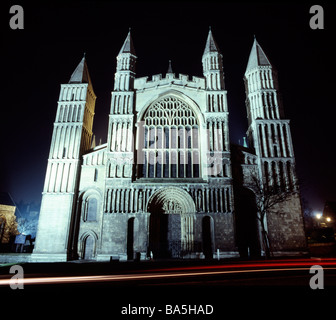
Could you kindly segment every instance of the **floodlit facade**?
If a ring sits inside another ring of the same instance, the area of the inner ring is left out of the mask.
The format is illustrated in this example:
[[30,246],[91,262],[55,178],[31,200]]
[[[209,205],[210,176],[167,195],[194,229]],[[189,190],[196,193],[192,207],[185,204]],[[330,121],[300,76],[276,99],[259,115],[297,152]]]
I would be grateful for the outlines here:
[[[252,188],[249,188],[249,179],[254,175],[270,184],[277,184],[283,189],[296,188],[295,162],[289,124],[289,120],[285,119],[279,102],[276,73],[257,41],[254,41],[245,75],[247,113],[249,121],[248,136],[250,148],[230,145],[229,134],[229,116],[223,69],[222,56],[210,29],[202,59],[204,77],[175,76],[170,64],[166,75],[136,78],[135,67],[137,59],[130,31],[118,55],[109,119],[107,143],[95,147],[92,143],[92,128],[96,99],[85,58],[78,65],[67,84],[61,86],[44,187],[36,243],[32,259],[36,261],[62,261],[70,259],[85,259],[101,261],[113,259],[188,258],[236,257],[240,255],[263,254],[260,224],[257,219]],[[299,195],[297,194],[267,214],[266,223],[274,254],[301,254],[306,248]]]

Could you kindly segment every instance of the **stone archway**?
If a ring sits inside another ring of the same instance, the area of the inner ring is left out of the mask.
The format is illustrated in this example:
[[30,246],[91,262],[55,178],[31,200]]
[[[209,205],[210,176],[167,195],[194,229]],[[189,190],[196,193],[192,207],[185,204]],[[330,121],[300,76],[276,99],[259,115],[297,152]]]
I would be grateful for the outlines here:
[[97,251],[97,247],[98,237],[96,233],[94,231],[90,230],[82,234],[79,240],[78,245],[78,254],[81,259],[88,260],[92,260],[96,259]]
[[190,195],[183,189],[175,187],[161,188],[153,194],[149,200],[146,212],[150,212],[149,235],[149,250],[152,251],[154,258],[178,258],[193,251],[194,241],[194,218],[196,210],[194,202]]
[[86,260],[91,260],[94,258],[95,252],[95,240],[93,236],[92,235],[89,235],[85,238],[84,242],[83,259]]

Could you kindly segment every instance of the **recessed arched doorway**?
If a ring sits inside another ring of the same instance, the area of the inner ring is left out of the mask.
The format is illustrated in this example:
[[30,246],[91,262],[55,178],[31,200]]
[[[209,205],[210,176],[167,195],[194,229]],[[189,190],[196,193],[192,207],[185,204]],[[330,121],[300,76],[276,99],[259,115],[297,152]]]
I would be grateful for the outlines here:
[[88,235],[85,239],[84,242],[83,259],[88,260],[92,260],[94,257],[95,241],[92,235]]
[[169,187],[160,189],[151,196],[148,203],[147,210],[150,214],[149,229],[149,249],[153,254],[153,258],[178,258],[193,251],[194,239],[194,230],[193,217],[196,211],[194,202],[190,195],[183,189],[174,187]]

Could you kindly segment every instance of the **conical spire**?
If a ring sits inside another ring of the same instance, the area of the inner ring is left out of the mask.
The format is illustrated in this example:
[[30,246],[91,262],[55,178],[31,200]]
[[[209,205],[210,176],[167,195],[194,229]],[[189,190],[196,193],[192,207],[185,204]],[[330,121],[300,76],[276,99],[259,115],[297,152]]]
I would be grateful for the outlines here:
[[203,55],[204,55],[211,52],[217,52],[219,53],[220,51],[212,34],[211,28],[210,26],[208,36],[205,48]]
[[243,137],[243,146],[247,148],[248,147],[246,139],[246,137]]
[[91,148],[95,148],[96,146],[96,137],[94,134],[92,140],[91,144]]
[[70,79],[69,82],[70,83],[91,83],[91,81],[87,65],[86,63],[85,54],[84,55],[82,59],[72,74]]
[[254,41],[250,54],[247,66],[246,71],[248,71],[255,68],[259,66],[271,66],[271,64],[269,60],[261,47],[257,41],[255,37],[254,36]]
[[129,53],[134,55],[134,56],[136,55],[131,35],[131,31],[129,28],[129,31],[124,43],[119,53],[119,55],[123,53]]
[[169,60],[169,64],[168,68],[167,73],[173,73],[171,62],[171,60]]

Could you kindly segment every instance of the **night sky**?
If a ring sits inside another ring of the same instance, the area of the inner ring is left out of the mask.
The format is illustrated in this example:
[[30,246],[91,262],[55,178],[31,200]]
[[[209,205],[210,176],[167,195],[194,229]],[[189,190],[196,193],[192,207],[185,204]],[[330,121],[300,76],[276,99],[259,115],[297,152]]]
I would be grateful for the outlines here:
[[[313,30],[309,28],[310,7],[317,3],[295,4],[267,4],[211,2],[128,2],[88,1],[62,2],[2,1],[1,6],[1,145],[0,190],[10,192],[15,201],[40,201],[41,197],[58,97],[61,83],[67,83],[72,73],[86,52],[87,63],[97,98],[93,130],[97,141],[106,142],[109,109],[117,56],[130,27],[137,56],[137,78],[167,72],[169,58],[175,73],[202,76],[201,59],[210,25],[223,55],[225,78],[230,116],[230,140],[236,144],[245,135],[247,124],[243,78],[252,44],[255,36],[278,73],[280,89],[286,117],[290,119],[297,169],[301,185],[302,194],[313,210],[322,210],[325,200],[336,200],[335,122],[334,118],[335,100],[335,25],[336,5],[318,2],[324,9],[325,30]],[[9,26],[9,8],[15,4],[21,4],[24,10],[24,30],[11,30]]]

